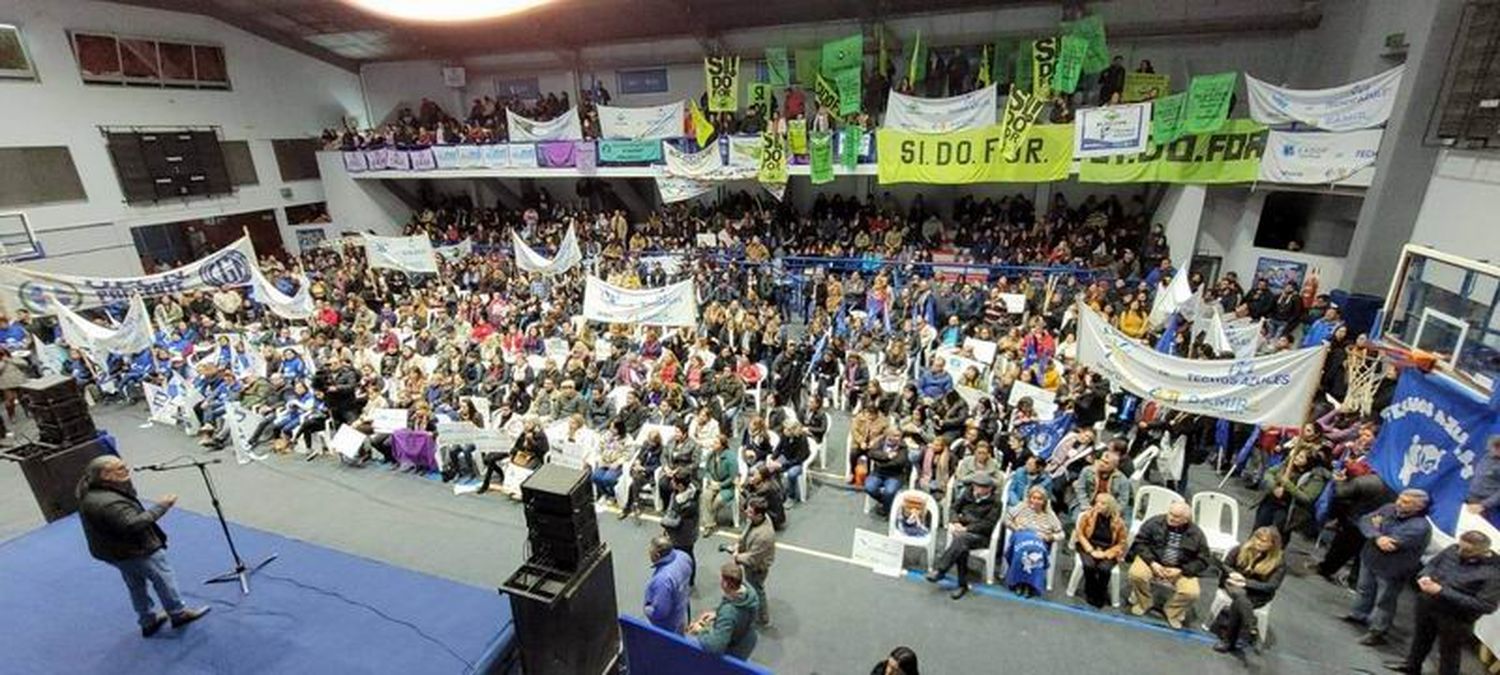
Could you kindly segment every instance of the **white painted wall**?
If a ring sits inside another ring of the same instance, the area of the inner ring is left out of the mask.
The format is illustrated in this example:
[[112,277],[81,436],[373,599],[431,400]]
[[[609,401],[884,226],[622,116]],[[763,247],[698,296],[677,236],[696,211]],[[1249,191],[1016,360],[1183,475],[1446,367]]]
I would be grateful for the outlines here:
[[1325,256],[1256,247],[1254,241],[1266,193],[1242,188],[1213,187],[1207,189],[1203,220],[1197,239],[1195,250],[1197,254],[1223,257],[1221,273],[1235,271],[1243,283],[1253,277],[1258,259],[1264,257],[1303,262],[1308,265],[1309,273],[1318,273],[1320,293],[1339,287],[1344,277],[1345,258]]
[[1173,185],[1168,188],[1154,215],[1153,222],[1162,224],[1174,265],[1183,265],[1190,261],[1205,207],[1207,189],[1200,185]]
[[1469,258],[1492,262],[1500,261],[1500,228],[1496,227],[1497,209],[1500,205],[1500,158],[1491,153],[1445,149],[1440,155],[1416,221],[1410,241]]
[[[282,182],[269,139],[314,136],[346,115],[359,115],[363,109],[357,76],[205,17],[102,2],[47,0],[5,0],[0,3],[0,22],[19,24],[40,77],[40,82],[0,81],[0,101],[5,101],[5,123],[0,125],[0,147],[68,145],[88,196],[88,201],[24,208],[50,257],[26,265],[30,267],[111,276],[135,275],[143,272],[129,232],[130,227],[274,208],[288,249],[295,248],[295,234],[286,225],[280,207],[323,200],[320,181]],[[150,206],[126,206],[99,125],[219,125],[223,140],[248,140],[260,182],[230,196]],[[213,42],[224,46],[232,91],[189,91],[83,85],[67,36],[67,30],[88,30]],[[280,196],[284,186],[294,191],[291,200]]]
[[[411,210],[383,185],[387,181],[356,180],[343,168],[341,152],[318,152],[318,162],[331,225],[325,226],[328,236],[333,237],[344,231],[373,231],[377,234],[395,236],[400,234],[405,223],[410,222]],[[288,242],[288,250],[297,250],[294,236],[292,241]]]

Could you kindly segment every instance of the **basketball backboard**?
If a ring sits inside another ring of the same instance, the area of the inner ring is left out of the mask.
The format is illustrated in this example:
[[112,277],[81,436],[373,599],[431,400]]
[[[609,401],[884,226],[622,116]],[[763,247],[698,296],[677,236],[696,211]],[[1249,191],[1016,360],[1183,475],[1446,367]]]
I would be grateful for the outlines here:
[[1380,322],[1382,339],[1405,348],[1422,350],[1437,355],[1437,369],[1486,396],[1493,394],[1500,371],[1500,315],[1496,312],[1500,301],[1500,267],[1422,246],[1408,244],[1404,249],[1387,296]]
[[0,261],[13,262],[36,259],[44,256],[40,245],[37,241],[24,213],[14,212],[0,212]]

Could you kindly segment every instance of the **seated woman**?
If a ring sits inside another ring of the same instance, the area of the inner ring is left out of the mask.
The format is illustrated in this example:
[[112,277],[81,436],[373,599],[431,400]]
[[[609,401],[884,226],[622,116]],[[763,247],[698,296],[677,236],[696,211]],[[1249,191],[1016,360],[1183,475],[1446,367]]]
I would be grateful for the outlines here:
[[720,435],[705,449],[704,478],[703,493],[707,508],[702,524],[704,529],[704,536],[709,536],[720,523],[732,522],[733,518],[732,510],[739,471],[738,462],[733,452],[729,448],[728,440]]
[[620,519],[624,519],[634,511],[642,489],[647,485],[654,483],[657,470],[662,466],[666,453],[665,445],[659,431],[651,429],[640,447],[636,456],[629,468],[631,479],[625,503],[621,507]]
[[918,472],[917,487],[928,492],[941,501],[957,463],[948,447],[948,442],[944,437],[938,436],[928,443],[923,453]]
[[976,474],[984,474],[989,476],[999,485],[1003,471],[998,461],[994,458],[991,446],[988,441],[980,440],[973,444],[973,452],[964,457],[959,461],[954,473],[956,480],[956,490],[961,490]]
[[1080,513],[1073,540],[1075,548],[1083,567],[1084,596],[1087,603],[1100,610],[1111,603],[1108,590],[1111,573],[1118,564],[1123,561],[1126,549],[1126,525],[1119,504],[1111,494],[1103,492],[1095,496],[1090,508]]
[[1050,497],[1044,489],[1034,486],[1027,491],[1025,501],[1012,507],[1004,520],[1009,532],[1009,540],[1006,552],[1007,569],[1005,583],[1011,590],[1025,597],[1033,597],[1045,591],[1047,574],[1051,564],[1051,545],[1063,537],[1062,523],[1050,508]]
[[747,466],[752,466],[760,464],[770,457],[774,449],[768,426],[764,417],[754,416],[750,420],[741,440],[741,452]]
[[1250,626],[1253,632],[1257,624],[1253,611],[1271,602],[1286,573],[1281,534],[1274,527],[1262,527],[1256,529],[1245,543],[1229,550],[1221,562],[1220,588],[1217,592],[1209,613],[1213,618],[1210,627],[1212,632],[1219,636],[1219,641],[1213,646],[1214,650],[1222,653],[1237,649],[1245,627]]
[[610,425],[601,445],[596,461],[589,467],[596,500],[615,496],[616,486],[624,470],[624,464],[629,457],[629,451],[627,446],[622,422],[617,420]]

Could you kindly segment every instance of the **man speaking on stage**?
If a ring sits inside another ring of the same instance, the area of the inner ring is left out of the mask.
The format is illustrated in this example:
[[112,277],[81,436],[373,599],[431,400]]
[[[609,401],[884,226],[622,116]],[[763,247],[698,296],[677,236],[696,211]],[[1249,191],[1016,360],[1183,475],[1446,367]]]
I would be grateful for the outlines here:
[[[105,454],[88,462],[77,490],[81,521],[91,555],[119,569],[129,591],[134,609],[138,614],[143,637],[153,636],[169,619],[174,628],[186,625],[206,614],[212,608],[187,609],[177,589],[173,571],[165,555],[167,536],[156,523],[176,502],[176,495],[165,495],[149,508],[143,507],[130,481],[130,469],[120,458]],[[157,612],[147,589],[148,582],[154,587],[166,613]]]

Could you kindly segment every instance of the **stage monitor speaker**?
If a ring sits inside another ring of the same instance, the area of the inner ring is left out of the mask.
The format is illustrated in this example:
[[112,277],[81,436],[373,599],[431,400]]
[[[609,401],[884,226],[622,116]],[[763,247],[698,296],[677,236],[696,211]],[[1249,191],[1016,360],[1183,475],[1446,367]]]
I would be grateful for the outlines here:
[[78,507],[76,489],[85,467],[90,460],[107,452],[107,447],[102,440],[95,438],[85,442],[66,447],[62,447],[39,443],[28,444],[5,452],[0,456],[18,462],[40,509],[48,522],[59,520],[77,511]]
[[499,590],[510,598],[523,671],[527,675],[600,675],[617,672],[621,641],[611,554],[606,545],[583,566],[574,572],[551,569],[530,563],[523,564]]
[[520,486],[528,531],[529,561],[549,568],[567,571],[577,570],[600,549],[601,543],[588,474],[580,470],[562,467],[555,464],[546,464],[530,475]]
[[22,402],[28,414],[36,422],[39,442],[55,446],[69,446],[93,439],[97,434],[87,403],[76,381],[71,376],[57,375],[30,379],[18,388]]

